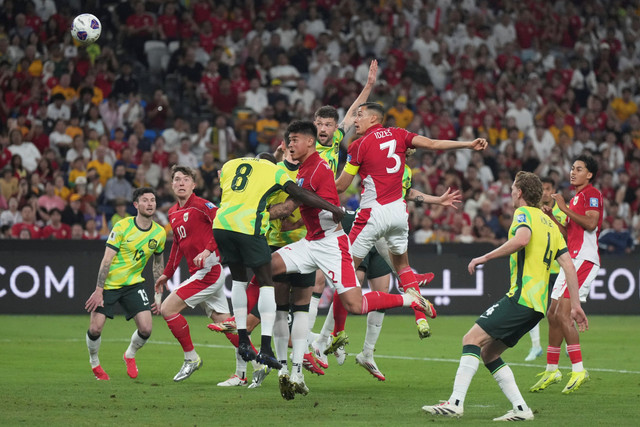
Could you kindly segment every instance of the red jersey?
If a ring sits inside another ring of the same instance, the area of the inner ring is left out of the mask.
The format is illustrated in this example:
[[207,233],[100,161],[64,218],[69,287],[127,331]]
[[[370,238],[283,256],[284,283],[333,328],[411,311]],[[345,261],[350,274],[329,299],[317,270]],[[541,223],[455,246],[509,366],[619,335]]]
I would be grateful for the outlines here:
[[[126,21],[126,25],[134,29],[138,29],[146,27],[153,26],[154,24],[154,17],[150,14],[145,12],[139,15],[134,14],[128,17]],[[149,31],[150,30],[146,29],[137,35],[139,36],[145,36],[150,35]]]
[[567,245],[571,258],[585,260],[592,262],[597,265],[600,265],[600,258],[598,248],[598,238],[602,229],[603,215],[603,205],[602,194],[590,184],[576,194],[569,203],[569,209],[580,215],[586,215],[586,212],[593,210],[599,212],[599,217],[597,227],[592,231],[588,231],[572,220],[568,216],[566,225],[567,235]]
[[23,223],[17,223],[12,226],[11,231],[11,235],[15,238],[19,238],[20,234],[23,229],[27,229],[30,233],[31,239],[40,239],[42,236],[42,232],[41,228],[36,225]]
[[212,203],[193,194],[181,208],[177,203],[169,209],[168,216],[173,232],[173,242],[169,258],[163,274],[169,277],[173,276],[183,256],[185,256],[189,267],[190,275],[201,269],[194,264],[193,259],[205,249],[209,250],[212,254],[220,257],[217,245],[213,236],[212,225],[218,208]]
[[[335,183],[335,178],[332,170],[316,151],[300,165],[297,177],[297,181],[298,185],[305,189],[315,193],[325,200],[339,207],[340,203]],[[300,214],[307,229],[306,240],[318,240],[324,237],[326,232],[336,229],[336,224],[333,219],[332,213],[328,211],[310,207],[303,204],[300,207]]]
[[348,148],[347,164],[344,170],[357,171],[362,179],[363,191],[361,201],[361,208],[369,208],[390,203],[403,198],[402,177],[403,179],[406,152],[407,148],[413,148],[412,141],[416,134],[400,128],[384,128],[379,124],[369,128],[362,137],[353,142]]
[[48,225],[43,228],[41,236],[44,239],[49,239],[49,238],[58,240],[69,239],[71,238],[71,229],[69,225],[64,223],[61,223],[59,228],[55,229],[52,225]]
[[178,33],[179,23],[178,18],[174,15],[162,15],[158,17],[158,25],[161,27],[164,34],[168,39],[178,39]]

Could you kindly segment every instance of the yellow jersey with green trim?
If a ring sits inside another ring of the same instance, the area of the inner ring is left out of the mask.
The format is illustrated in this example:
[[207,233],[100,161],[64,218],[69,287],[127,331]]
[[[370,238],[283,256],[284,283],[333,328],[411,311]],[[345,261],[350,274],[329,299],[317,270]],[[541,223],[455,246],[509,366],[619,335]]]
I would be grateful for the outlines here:
[[557,225],[544,213],[538,208],[526,206],[515,210],[512,223],[509,232],[509,239],[513,238],[520,227],[528,227],[531,231],[531,237],[529,242],[525,247],[510,255],[511,286],[507,296],[514,299],[520,304],[545,314],[547,310],[550,268],[553,261],[567,250],[567,245]]
[[[560,224],[566,225],[567,215],[558,208],[557,203],[554,202],[554,205],[552,211],[553,215]],[[556,259],[554,260],[551,266],[550,270],[550,274],[559,274],[560,270],[560,266]]]
[[113,290],[143,282],[142,273],[148,261],[153,254],[161,254],[164,250],[166,239],[166,233],[163,227],[153,221],[149,229],[145,230],[139,228],[135,221],[135,217],[128,217],[119,221],[114,225],[106,243],[106,245],[117,252],[112,261],[104,286],[104,290]]
[[411,187],[412,183],[412,171],[410,167],[405,164],[405,166],[402,181],[402,186],[403,188],[402,193],[403,199],[405,198],[408,191]]
[[221,201],[213,223],[213,228],[227,230],[249,235],[264,236],[269,228],[269,215],[267,208],[269,197],[274,193],[281,190],[287,182],[296,182],[281,168],[267,160],[252,158],[238,158],[226,162],[221,169],[220,180],[220,185],[222,192]]
[[[267,243],[271,246],[282,247],[302,239],[306,236],[307,230],[304,225],[288,231],[282,231],[282,225],[283,219],[270,220],[270,226],[266,233]],[[289,176],[291,179],[296,180],[299,166],[285,161],[277,163]],[[273,194],[268,201],[269,206],[284,202],[289,195],[284,191],[280,191]],[[294,224],[301,221],[301,216],[300,209],[296,208],[290,216],[284,219],[289,223]]]
[[316,149],[321,158],[327,162],[332,170],[335,177],[337,174],[337,170],[339,161],[339,157],[340,145],[344,137],[344,130],[338,128],[334,133],[332,139],[331,145],[326,146],[322,144],[318,141],[316,141]]

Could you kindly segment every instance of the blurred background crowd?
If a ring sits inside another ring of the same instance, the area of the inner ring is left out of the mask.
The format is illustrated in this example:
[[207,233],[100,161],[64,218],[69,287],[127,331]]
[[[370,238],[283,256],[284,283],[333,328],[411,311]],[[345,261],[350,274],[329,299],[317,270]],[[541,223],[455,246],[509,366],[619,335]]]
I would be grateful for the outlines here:
[[[133,188],[151,185],[158,190],[158,221],[166,226],[166,212],[173,202],[168,168],[179,163],[199,170],[197,194],[217,203],[221,197],[216,172],[227,159],[276,149],[290,120],[311,119],[318,106],[334,105],[342,117],[363,87],[371,59],[380,61],[378,80],[369,98],[387,108],[386,125],[402,127],[436,139],[487,138],[491,147],[484,152],[417,152],[409,159],[415,188],[437,196],[449,188],[462,190],[464,203],[457,209],[409,205],[414,243],[483,241],[501,244],[511,223],[510,186],[515,172],[524,169],[554,179],[558,191],[572,197],[568,181],[573,156],[588,152],[598,159],[600,170],[594,183],[606,200],[602,251],[629,253],[640,238],[640,68],[640,2],[619,0],[456,0],[318,0],[314,1],[254,0],[146,0],[104,1],[0,0],[0,224],[3,238],[105,238],[112,223],[132,213],[131,198]],[[103,23],[99,43],[86,47],[75,45],[68,30],[75,14],[93,12]],[[357,208],[359,189],[354,187],[342,198],[346,207]],[[342,154],[354,135],[346,136]]]

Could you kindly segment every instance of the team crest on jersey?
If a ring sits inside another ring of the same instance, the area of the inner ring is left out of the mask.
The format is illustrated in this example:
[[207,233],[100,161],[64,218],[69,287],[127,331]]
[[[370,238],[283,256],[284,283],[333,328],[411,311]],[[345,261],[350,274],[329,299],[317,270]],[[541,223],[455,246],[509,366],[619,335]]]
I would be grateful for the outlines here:
[[599,202],[598,198],[593,197],[595,198],[590,198],[589,202],[589,206],[592,207],[599,207]]
[[210,202],[206,202],[208,203],[205,203],[205,207],[206,206],[210,209],[212,209],[216,206],[212,203]]
[[572,203],[574,206],[577,205],[578,201],[578,197],[577,195],[573,198]]
[[516,217],[516,221],[519,223],[523,223],[526,222],[526,215],[524,214],[520,214]]
[[150,239],[148,243],[148,245],[149,249],[154,250],[157,248],[158,242],[154,239]]
[[302,187],[304,182],[304,178],[298,178],[297,181],[298,186]]
[[183,221],[186,222],[188,221],[188,212],[187,212],[185,213],[184,213],[183,217]]

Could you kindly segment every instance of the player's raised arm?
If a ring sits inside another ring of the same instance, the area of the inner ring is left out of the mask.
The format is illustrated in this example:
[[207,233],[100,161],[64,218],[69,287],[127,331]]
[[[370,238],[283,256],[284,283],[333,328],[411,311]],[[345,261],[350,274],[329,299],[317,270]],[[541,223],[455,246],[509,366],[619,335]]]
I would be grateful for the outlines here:
[[417,203],[422,203],[435,204],[443,206],[450,206],[457,209],[456,203],[462,203],[460,190],[451,191],[451,188],[447,188],[446,192],[439,196],[434,196],[426,194],[412,188],[410,188],[406,196],[406,201],[413,201]]
[[89,312],[93,312],[98,307],[104,307],[103,293],[106,279],[108,275],[112,261],[117,253],[117,251],[110,247],[106,247],[105,251],[99,270],[97,279],[96,288],[85,304],[85,309]]
[[472,141],[463,141],[441,140],[433,139],[420,135],[416,135],[412,140],[412,145],[416,148],[420,148],[432,150],[442,150],[465,149],[472,149],[476,151],[481,151],[487,148],[488,144],[484,138],[478,138]]
[[484,264],[490,260],[510,255],[513,253],[518,251],[527,245],[531,238],[531,229],[523,226],[518,228],[514,236],[499,247],[484,255],[473,259],[468,266],[468,270],[470,274],[473,274],[477,265]]
[[367,101],[370,94],[376,81],[378,69],[378,65],[377,60],[374,59],[370,65],[367,81],[362,90],[345,115],[343,120],[338,127],[344,130],[345,134],[349,132],[354,123],[356,110],[357,110],[358,106]]
[[312,207],[329,211],[333,214],[333,220],[338,224],[344,216],[344,211],[339,207],[327,201],[315,194],[298,186],[297,184],[291,181],[285,185],[284,190],[285,191],[302,204]]

